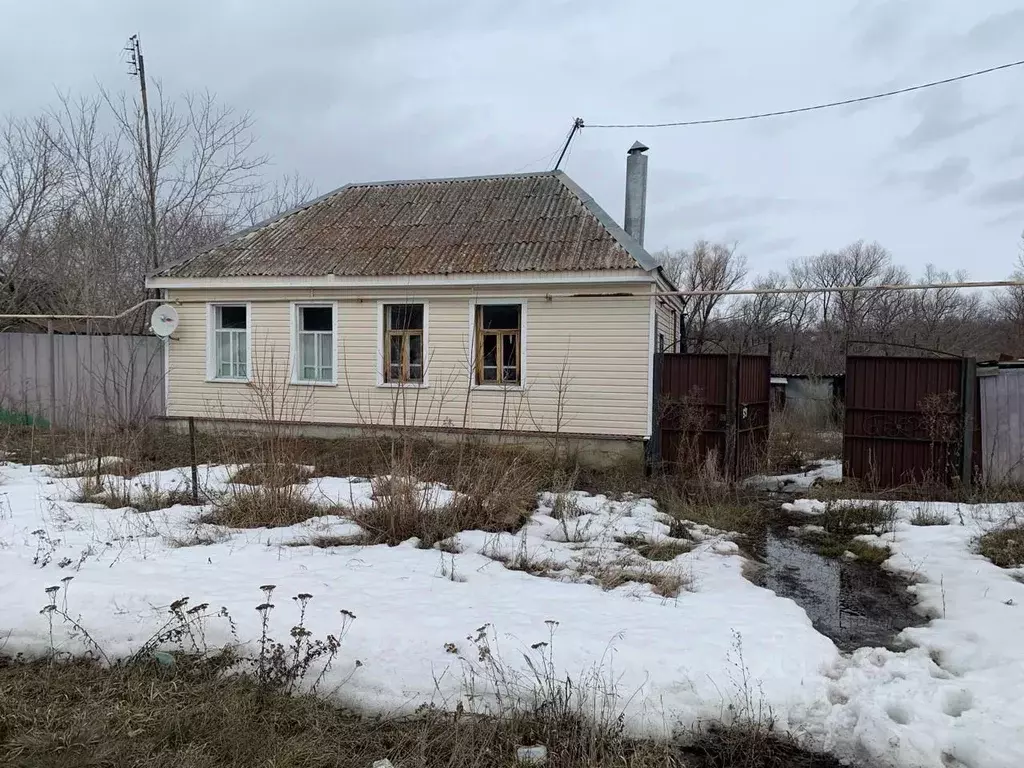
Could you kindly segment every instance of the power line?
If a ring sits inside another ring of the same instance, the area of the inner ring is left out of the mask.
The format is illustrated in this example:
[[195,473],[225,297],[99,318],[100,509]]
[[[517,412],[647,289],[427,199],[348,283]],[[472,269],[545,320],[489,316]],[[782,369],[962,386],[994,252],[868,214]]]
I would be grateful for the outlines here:
[[956,289],[1005,288],[1024,289],[1024,280],[1003,280],[1001,281],[970,281],[927,283],[897,284],[844,285],[836,286],[749,288],[731,289],[657,291],[646,295],[657,296],[701,297],[706,296],[740,296],[810,294],[853,293],[877,291],[930,290],[949,288]]
[[586,124],[586,128],[653,128],[694,126],[745,121],[796,114],[856,104],[890,97],[948,84],[1024,65],[1024,60],[1016,61],[943,79],[871,95],[790,109],[728,117],[658,123],[608,124]]

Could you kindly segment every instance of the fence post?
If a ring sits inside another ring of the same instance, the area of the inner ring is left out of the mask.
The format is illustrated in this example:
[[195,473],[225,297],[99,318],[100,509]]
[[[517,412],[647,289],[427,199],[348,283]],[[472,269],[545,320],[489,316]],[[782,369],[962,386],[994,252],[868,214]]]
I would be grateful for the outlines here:
[[726,376],[726,424],[725,451],[723,471],[730,479],[735,479],[739,475],[738,448],[738,430],[741,417],[739,402],[739,355],[730,353],[727,357]]
[[192,501],[195,506],[199,505],[198,471],[197,460],[196,435],[194,417],[188,416],[188,422],[190,446],[191,470]]
[[960,478],[964,488],[970,488],[973,480],[973,446],[977,380],[977,360],[964,358],[962,362],[962,368],[961,383],[962,387],[961,404],[962,409],[960,425],[962,432]]
[[56,357],[54,327],[53,320],[49,319],[47,325],[47,332],[49,352],[50,405],[49,424],[52,431],[56,420]]
[[664,353],[655,353],[652,360],[653,372],[652,371],[653,381],[651,411],[652,415],[651,434],[645,451],[646,475],[650,475],[656,467],[660,466],[662,458],[661,453],[661,399],[662,375],[664,360]]

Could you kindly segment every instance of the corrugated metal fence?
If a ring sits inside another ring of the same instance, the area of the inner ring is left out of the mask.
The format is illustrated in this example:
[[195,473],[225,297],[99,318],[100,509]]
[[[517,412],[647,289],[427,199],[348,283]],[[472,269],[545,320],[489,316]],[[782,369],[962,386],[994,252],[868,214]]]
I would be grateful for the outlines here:
[[164,414],[164,341],[151,336],[52,334],[42,333],[0,333],[0,423],[81,428],[92,425],[115,427],[138,423],[146,419]]
[[997,364],[978,368],[980,431],[980,461],[984,482],[991,484],[1024,484],[1024,367],[1019,364]]
[[759,456],[767,444],[770,406],[770,358],[765,356],[714,354],[657,354],[655,358],[655,393],[656,433],[651,441],[656,451],[655,462],[682,471],[706,470],[728,477],[740,477],[753,471]]
[[974,362],[957,358],[855,357],[847,358],[845,416],[843,454],[845,476],[865,480],[878,487],[891,487],[922,482],[948,484],[955,482],[970,483],[973,475],[971,446],[974,438]]

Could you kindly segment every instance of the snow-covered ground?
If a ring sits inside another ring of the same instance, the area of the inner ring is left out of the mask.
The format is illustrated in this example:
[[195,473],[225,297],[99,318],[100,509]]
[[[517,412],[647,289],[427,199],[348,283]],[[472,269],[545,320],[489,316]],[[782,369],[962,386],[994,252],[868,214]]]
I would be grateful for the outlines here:
[[[167,621],[170,603],[183,597],[229,613],[234,623],[212,616],[203,630],[210,647],[240,640],[251,648],[260,635],[261,585],[275,584],[272,632],[285,639],[299,612],[291,596],[310,593],[305,625],[317,637],[340,633],[348,611],[355,616],[321,688],[369,711],[407,712],[428,701],[448,707],[466,699],[467,681],[486,684],[477,645],[484,641],[507,669],[530,677],[528,659],[552,664],[559,676],[597,677],[617,694],[633,732],[660,734],[687,729],[699,720],[728,718],[743,694],[738,684],[745,667],[754,683],[753,695],[772,708],[778,725],[841,757],[879,766],[997,768],[1024,765],[1024,713],[1013,698],[1024,682],[1024,584],[972,552],[976,536],[1011,513],[1011,508],[931,506],[949,517],[949,526],[910,526],[916,504],[901,505],[894,533],[885,536],[894,556],[884,566],[913,578],[913,590],[931,623],[903,633],[909,650],[862,649],[847,657],[814,629],[801,607],[743,578],[744,560],[730,537],[696,525],[683,527],[692,548],[668,561],[648,561],[638,543],[672,542],[668,521],[649,499],[614,501],[601,496],[542,497],[530,523],[519,534],[460,533],[457,554],[407,545],[311,547],[318,537],[358,534],[356,523],[334,514],[286,528],[251,530],[225,529],[196,522],[205,510],[180,505],[148,514],[71,502],[75,485],[38,468],[10,465],[0,468],[0,645],[4,654],[86,650],[81,634],[46,613],[47,587],[61,586],[55,598],[111,658],[130,655]],[[305,486],[309,498],[326,506],[362,506],[373,503],[368,479],[319,477]],[[131,480],[133,494],[185,487],[185,473],[170,470]],[[232,467],[202,467],[206,488],[225,489]],[[649,582],[684,586],[675,597],[656,593]],[[604,591],[609,568],[625,574],[622,586]],[[812,515],[820,510],[816,502],[797,502],[794,508]],[[555,503],[574,512],[564,521],[553,516]],[[506,567],[506,563],[545,573],[539,576]],[[448,491],[435,485],[428,492],[440,500]]]

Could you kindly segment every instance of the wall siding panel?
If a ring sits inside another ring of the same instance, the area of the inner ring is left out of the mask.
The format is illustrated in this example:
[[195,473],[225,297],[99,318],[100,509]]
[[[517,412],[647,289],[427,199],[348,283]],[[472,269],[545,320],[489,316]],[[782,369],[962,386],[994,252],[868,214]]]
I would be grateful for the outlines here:
[[[525,300],[525,389],[471,389],[471,289],[422,289],[415,293],[348,291],[344,289],[170,291],[170,301],[179,301],[181,322],[169,349],[170,390],[168,416],[259,419],[261,401],[276,400],[276,411],[290,420],[351,425],[367,424],[555,432],[643,437],[647,434],[650,298],[640,294],[646,285],[600,285],[601,294],[633,292],[638,295],[570,298],[545,297],[546,288],[516,286],[479,288],[472,294],[479,299]],[[428,386],[420,388],[377,387],[379,354],[378,315],[380,300],[403,302],[425,301],[428,305]],[[291,326],[290,301],[325,300],[338,301],[338,385],[313,387],[290,385]],[[251,385],[206,381],[207,302],[252,301],[253,369],[256,380]],[[594,285],[559,285],[557,293],[596,293]]]

